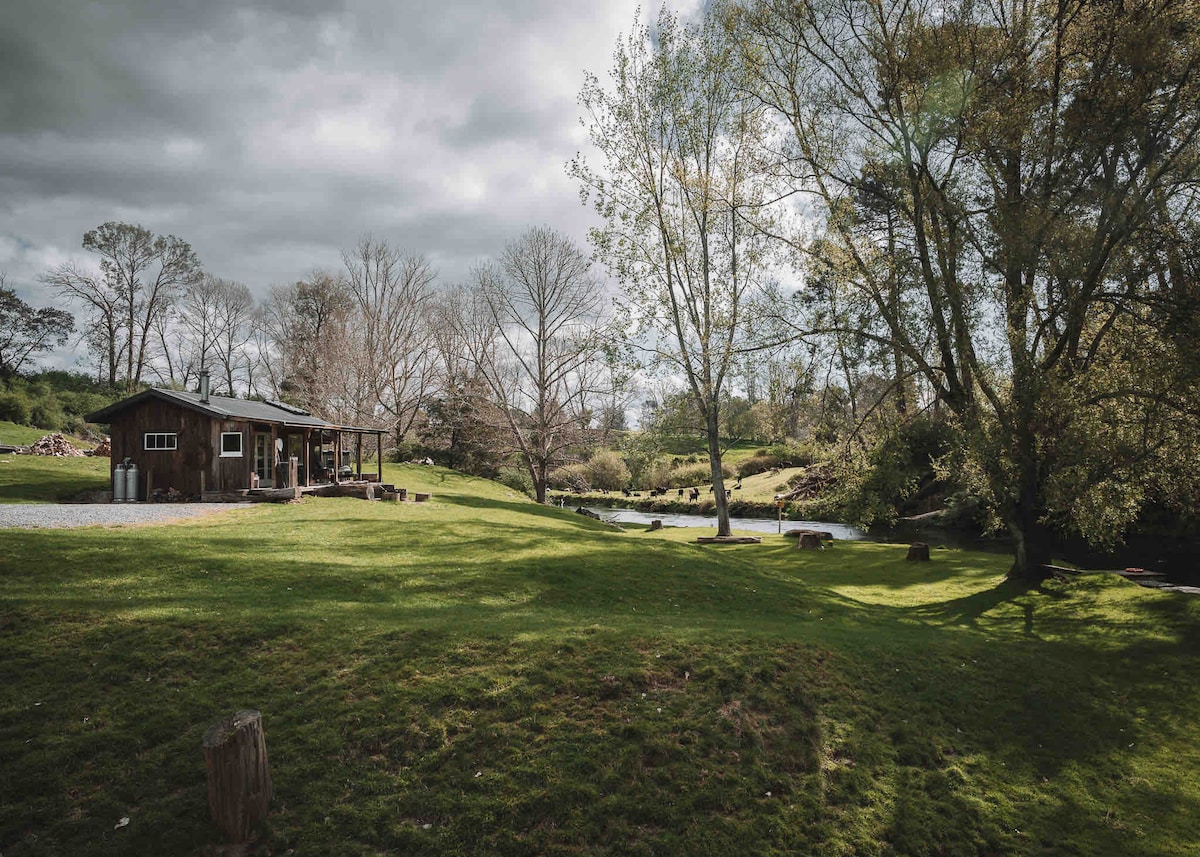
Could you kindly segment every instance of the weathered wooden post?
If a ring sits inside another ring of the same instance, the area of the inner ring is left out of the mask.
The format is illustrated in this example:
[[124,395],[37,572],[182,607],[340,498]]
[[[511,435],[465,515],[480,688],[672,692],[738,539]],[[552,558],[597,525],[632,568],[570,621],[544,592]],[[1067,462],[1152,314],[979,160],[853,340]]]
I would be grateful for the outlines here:
[[213,820],[221,831],[235,844],[247,842],[252,825],[266,817],[273,790],[260,712],[256,710],[243,710],[214,724],[206,732],[202,741],[206,767],[209,805]]

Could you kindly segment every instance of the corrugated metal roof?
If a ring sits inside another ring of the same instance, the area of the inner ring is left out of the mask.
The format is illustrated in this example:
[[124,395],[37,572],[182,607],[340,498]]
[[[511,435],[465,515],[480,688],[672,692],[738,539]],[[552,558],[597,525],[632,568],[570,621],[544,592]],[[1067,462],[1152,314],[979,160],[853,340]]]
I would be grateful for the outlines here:
[[332,424],[294,406],[211,395],[208,402],[202,402],[198,393],[171,390],[159,388],[150,388],[84,417],[87,422],[107,423],[110,417],[149,398],[160,398],[219,419],[239,419],[280,424],[287,426],[307,428],[335,429],[347,431],[378,433],[382,429]]

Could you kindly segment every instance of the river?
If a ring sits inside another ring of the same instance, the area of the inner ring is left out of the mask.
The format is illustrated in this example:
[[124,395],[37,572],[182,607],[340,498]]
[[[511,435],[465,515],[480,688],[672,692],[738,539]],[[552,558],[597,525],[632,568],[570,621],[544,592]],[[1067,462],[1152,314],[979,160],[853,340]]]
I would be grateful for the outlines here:
[[[624,523],[649,525],[652,520],[661,520],[664,526],[708,528],[715,530],[717,526],[716,516],[666,513],[651,513],[619,508],[589,507],[589,511],[597,513],[604,520]],[[836,540],[865,540],[869,538],[868,534],[860,529],[843,524],[820,522],[784,520],[781,527],[784,532],[793,529],[810,529],[830,532]],[[735,530],[770,533],[779,533],[779,522],[774,519],[748,518],[730,518],[731,527]]]

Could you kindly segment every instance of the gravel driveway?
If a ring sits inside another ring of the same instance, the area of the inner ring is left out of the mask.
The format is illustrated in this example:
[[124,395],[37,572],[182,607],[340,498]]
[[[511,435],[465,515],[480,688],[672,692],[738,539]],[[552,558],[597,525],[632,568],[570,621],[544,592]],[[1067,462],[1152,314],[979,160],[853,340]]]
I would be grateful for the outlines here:
[[111,526],[162,523],[246,507],[240,504],[213,503],[121,504],[0,504],[0,528],[60,528],[102,525]]

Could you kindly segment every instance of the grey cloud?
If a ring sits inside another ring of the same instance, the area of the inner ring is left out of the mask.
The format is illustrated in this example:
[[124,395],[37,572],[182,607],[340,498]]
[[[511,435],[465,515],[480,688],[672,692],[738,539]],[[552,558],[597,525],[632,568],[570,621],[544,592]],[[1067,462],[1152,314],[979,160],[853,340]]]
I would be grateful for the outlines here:
[[536,0],[425,3],[384,0],[177,0],[9,0],[0,38],[0,268],[30,298],[47,298],[36,279],[47,267],[70,258],[86,259],[79,246],[84,231],[110,219],[125,220],[186,239],[213,273],[243,281],[261,296],[271,286],[340,264],[340,252],[367,232],[428,256],[445,282],[455,282],[531,224],[551,224],[583,243],[591,220],[562,169],[579,145],[575,98],[584,70],[605,71],[618,30],[628,30],[636,0],[581,4]]

